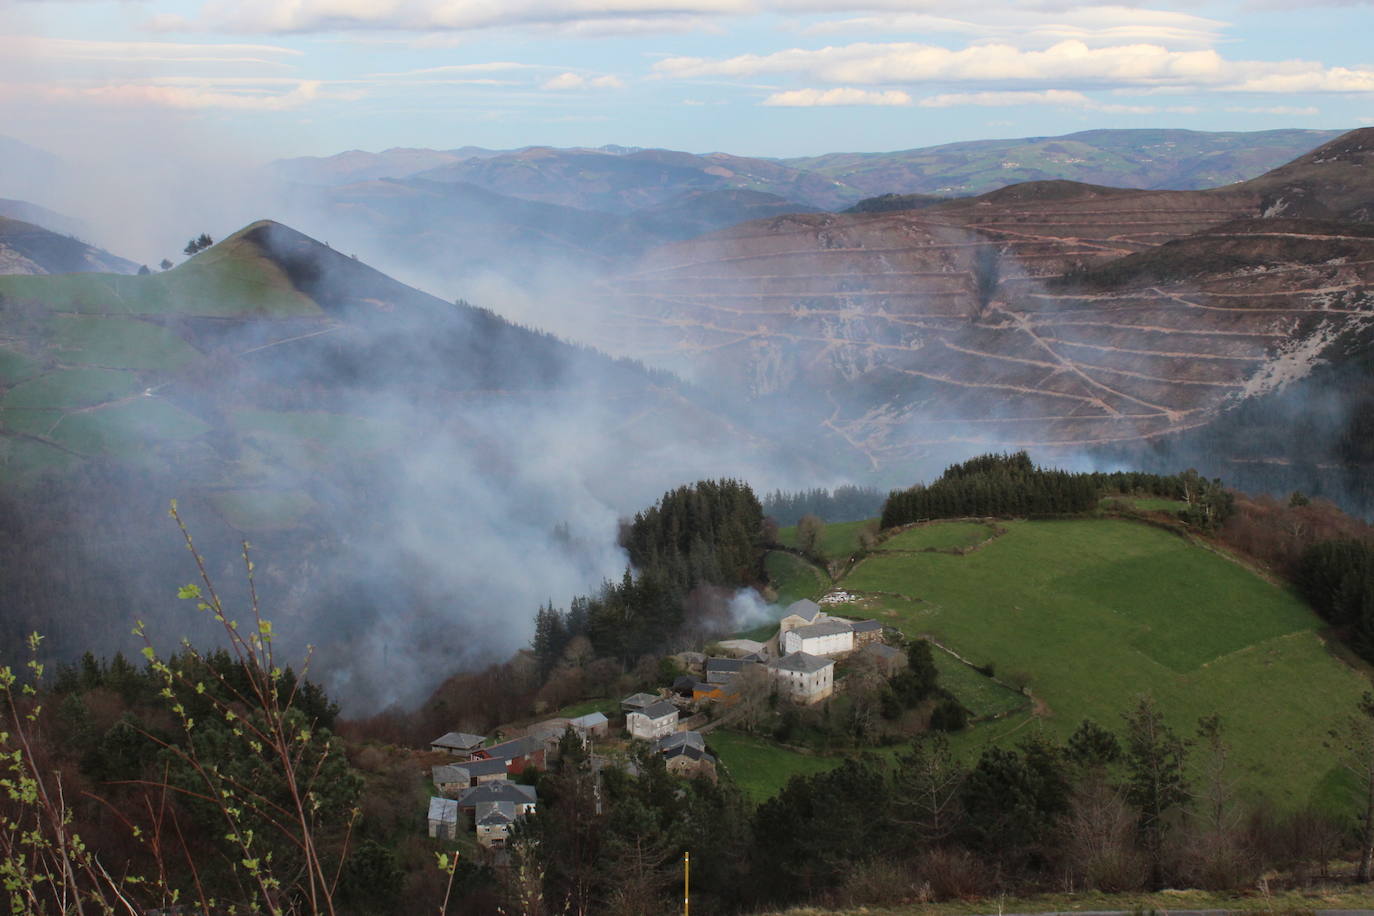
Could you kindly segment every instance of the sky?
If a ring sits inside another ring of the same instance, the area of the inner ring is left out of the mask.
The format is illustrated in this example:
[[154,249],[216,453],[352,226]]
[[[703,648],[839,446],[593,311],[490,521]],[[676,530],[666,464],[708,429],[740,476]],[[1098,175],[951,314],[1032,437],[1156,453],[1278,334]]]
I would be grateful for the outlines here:
[[0,0],[0,133],[55,151],[104,151],[150,160],[194,150],[255,162],[356,149],[624,145],[782,157],[837,151],[886,151],[981,138],[1053,135],[1091,128],[1173,127],[1209,130],[1358,127],[1374,120],[1374,4],[1281,0],[1126,5],[1045,0],[529,0]]

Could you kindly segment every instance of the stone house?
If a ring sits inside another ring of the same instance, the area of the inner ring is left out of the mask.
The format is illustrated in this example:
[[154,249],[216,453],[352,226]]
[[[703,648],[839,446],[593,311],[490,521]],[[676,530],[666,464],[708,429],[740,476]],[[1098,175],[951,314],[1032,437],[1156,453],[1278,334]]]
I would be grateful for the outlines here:
[[705,680],[709,683],[723,683],[738,675],[747,666],[752,663],[736,658],[728,658],[712,657],[707,659],[705,667]]
[[458,802],[451,799],[436,797],[431,797],[428,814],[428,835],[432,838],[451,841],[457,838],[458,817],[459,809]]
[[685,731],[661,738],[656,742],[655,749],[664,757],[667,770],[674,775],[680,776],[715,775],[715,758],[707,752],[704,737],[697,731]]
[[490,801],[476,804],[474,816],[474,825],[478,844],[488,848],[500,848],[505,846],[511,829],[518,816],[515,804],[509,801]]
[[783,631],[780,635],[780,652],[785,655],[799,652],[819,656],[831,656],[844,655],[854,650],[854,635],[852,627],[847,621],[831,618],[827,618],[812,624]]
[[444,752],[463,760],[470,759],[483,745],[485,738],[481,736],[458,732],[450,732],[434,740],[430,744],[431,750]]
[[481,804],[491,802],[511,802],[517,815],[524,815],[536,809],[538,799],[535,787],[506,781],[478,786],[467,790],[460,794],[455,804],[464,811],[474,811]]
[[867,645],[881,642],[883,626],[879,621],[869,619],[851,622],[854,646],[858,648]]
[[860,656],[872,659],[880,672],[886,677],[890,678],[901,672],[908,664],[906,653],[898,649],[880,642],[874,642],[862,647],[859,652]]
[[818,604],[808,599],[802,599],[788,606],[779,622],[781,633],[799,627],[811,625],[827,617],[821,610]]
[[833,694],[834,661],[830,659],[811,655],[803,652],[793,652],[769,664],[769,672],[780,695],[799,703],[810,704],[826,699]]
[[632,737],[651,741],[676,732],[679,714],[677,707],[667,700],[661,700],[653,704],[628,714],[626,720],[626,727]]

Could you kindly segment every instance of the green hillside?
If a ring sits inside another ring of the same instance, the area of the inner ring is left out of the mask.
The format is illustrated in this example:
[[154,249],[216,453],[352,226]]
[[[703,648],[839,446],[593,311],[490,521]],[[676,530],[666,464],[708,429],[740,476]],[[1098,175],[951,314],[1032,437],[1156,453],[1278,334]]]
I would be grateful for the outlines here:
[[[1031,728],[1043,728],[1053,737],[1065,740],[1085,717],[1113,729],[1143,693],[1154,695],[1179,734],[1192,735],[1199,717],[1220,713],[1233,747],[1239,789],[1288,807],[1329,801],[1342,779],[1322,741],[1351,710],[1370,682],[1329,652],[1319,632],[1324,623],[1290,591],[1267,582],[1231,560],[1162,529],[1127,520],[1006,521],[1000,534],[983,525],[955,521],[915,527],[888,539],[835,585],[856,597],[855,613],[868,613],[912,636],[927,636],[976,665],[992,665],[999,679],[1030,686],[1035,708],[971,727],[955,740],[969,755],[989,744],[1015,745]],[[944,681],[977,715],[1004,712],[1010,705],[1002,698],[977,696],[980,676],[940,658]]]

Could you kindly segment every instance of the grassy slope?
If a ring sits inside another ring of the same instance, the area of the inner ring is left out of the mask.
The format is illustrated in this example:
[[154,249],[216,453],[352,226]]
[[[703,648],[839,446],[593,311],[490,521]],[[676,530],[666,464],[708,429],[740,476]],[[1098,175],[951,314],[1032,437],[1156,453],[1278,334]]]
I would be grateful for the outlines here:
[[[900,593],[918,601],[879,598],[879,616],[911,635],[927,634],[977,662],[995,661],[1000,673],[1022,671],[1049,711],[1041,726],[1063,739],[1087,716],[1112,728],[1143,691],[1154,693],[1177,730],[1190,734],[1198,717],[1220,711],[1227,724],[1244,788],[1262,790],[1275,802],[1292,806],[1329,791],[1333,776],[1321,738],[1352,706],[1369,682],[1332,658],[1315,632],[1321,621],[1290,593],[1270,585],[1236,565],[1158,529],[1126,521],[1007,522],[1007,534],[966,557],[937,553],[870,557],[841,584],[848,590]],[[1014,741],[1026,717],[1013,717],[975,729],[959,742],[971,749],[991,741]]]
[[801,754],[778,745],[764,738],[750,736],[739,732],[720,730],[707,735],[708,745],[725,765],[748,798],[755,802],[761,802],[775,795],[793,775],[821,772],[838,766],[844,759],[839,757],[823,757]]
[[[873,524],[871,520],[825,524],[818,546],[822,556],[828,560],[834,560],[847,558],[859,550],[859,533],[865,526]],[[796,533],[796,525],[780,529],[778,537],[780,543],[793,548],[797,548]]]
[[883,550],[895,550],[914,551],[960,549],[974,546],[988,540],[996,534],[995,529],[989,524],[976,522],[950,521],[913,527],[883,541],[879,548]]

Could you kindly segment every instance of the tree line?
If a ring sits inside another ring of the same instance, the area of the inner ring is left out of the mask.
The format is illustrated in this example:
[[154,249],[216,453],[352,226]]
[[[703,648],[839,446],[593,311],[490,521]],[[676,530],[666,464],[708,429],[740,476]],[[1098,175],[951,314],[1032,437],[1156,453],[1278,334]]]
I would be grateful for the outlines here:
[[857,521],[870,518],[880,513],[886,494],[878,488],[843,485],[832,489],[816,488],[798,491],[776,490],[764,497],[762,504],[765,515],[775,520],[778,525],[785,527],[797,524],[805,516],[814,516],[825,522],[838,522]]
[[930,519],[997,516],[1012,517],[1078,515],[1094,510],[1105,495],[1117,493],[1175,499],[1188,504],[1179,516],[1196,527],[1213,528],[1226,520],[1233,508],[1233,498],[1218,479],[1209,480],[1192,471],[1174,475],[1162,475],[1139,472],[1073,472],[1036,466],[1025,451],[1011,454],[986,454],[950,466],[932,483],[892,492],[882,507],[881,527],[885,529]]
[[532,646],[540,672],[547,676],[578,637],[586,638],[589,653],[630,664],[643,655],[660,653],[680,642],[692,642],[725,623],[725,594],[760,580],[764,517],[760,502],[746,482],[724,479],[702,481],[666,492],[656,504],[622,525],[620,540],[632,563],[618,582],[605,582],[595,595],[574,597],[566,611],[549,604],[538,609]]

